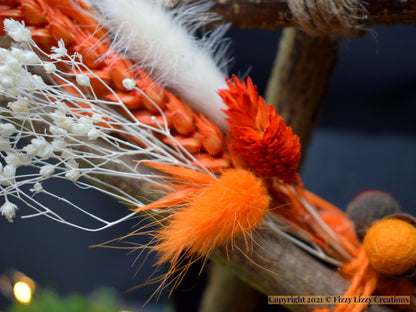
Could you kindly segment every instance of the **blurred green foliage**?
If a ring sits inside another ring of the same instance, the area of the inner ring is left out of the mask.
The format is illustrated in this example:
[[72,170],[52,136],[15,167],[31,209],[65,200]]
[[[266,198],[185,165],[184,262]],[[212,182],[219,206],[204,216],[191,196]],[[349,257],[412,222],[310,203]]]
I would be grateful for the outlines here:
[[111,290],[105,289],[101,289],[89,296],[85,296],[78,294],[74,294],[64,297],[60,296],[56,292],[49,290],[42,290],[35,293],[30,303],[29,304],[25,304],[17,302],[13,303],[5,312],[116,312],[121,310],[117,306],[116,295]]

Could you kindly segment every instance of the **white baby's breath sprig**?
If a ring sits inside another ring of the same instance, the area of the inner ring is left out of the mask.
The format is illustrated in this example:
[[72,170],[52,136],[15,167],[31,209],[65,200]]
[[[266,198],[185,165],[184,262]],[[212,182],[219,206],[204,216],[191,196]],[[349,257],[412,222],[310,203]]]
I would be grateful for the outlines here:
[[[0,93],[5,99],[0,107],[1,118],[0,125],[0,152],[1,156],[0,169],[0,197],[4,199],[0,211],[11,222],[15,217],[19,202],[24,207],[31,208],[34,212],[22,217],[46,216],[56,221],[89,231],[96,231],[107,228],[128,218],[135,214],[126,209],[124,217],[113,220],[107,220],[72,203],[67,199],[50,191],[47,182],[51,180],[62,180],[84,189],[94,189],[110,195],[132,207],[144,205],[138,198],[142,198],[144,194],[133,194],[121,188],[114,181],[121,180],[135,185],[160,184],[160,178],[134,160],[149,159],[158,162],[195,168],[196,160],[179,143],[169,147],[162,142],[160,137],[167,137],[170,141],[175,142],[168,129],[166,120],[154,127],[139,122],[125,106],[114,91],[82,62],[82,58],[79,54],[69,55],[64,43],[61,39],[50,54],[43,51],[28,36],[23,24],[7,19],[5,31],[14,41],[26,43],[8,49],[0,48]],[[62,216],[52,207],[47,206],[37,199],[40,194],[49,196],[57,201],[56,207],[65,205],[80,212],[96,222],[97,226],[83,226]],[[114,101],[98,99],[90,83],[92,77],[118,99]],[[135,89],[144,94],[132,81],[123,81],[127,89]],[[72,73],[64,72],[58,68],[72,68]],[[75,92],[69,93],[64,90],[63,86],[71,88]],[[141,141],[141,148],[134,142]],[[42,77],[33,72],[44,73]],[[88,88],[88,96],[83,91]],[[59,85],[54,81],[60,81]]]
[[15,216],[18,209],[18,207],[14,204],[6,200],[6,202],[0,207],[0,211],[1,215],[5,217],[9,222],[13,222]]
[[5,19],[3,23],[6,32],[14,41],[19,42],[27,42],[27,43],[32,39],[30,30],[25,28],[25,26],[24,22],[21,23],[15,20],[11,19]]

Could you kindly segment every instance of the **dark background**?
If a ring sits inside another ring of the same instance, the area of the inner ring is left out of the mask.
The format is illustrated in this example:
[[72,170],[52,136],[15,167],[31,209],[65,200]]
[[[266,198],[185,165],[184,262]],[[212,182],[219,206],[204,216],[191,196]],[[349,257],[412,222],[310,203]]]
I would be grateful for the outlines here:
[[[375,32],[356,39],[346,39],[340,47],[339,58],[325,98],[318,126],[304,157],[306,160],[301,174],[307,188],[342,208],[357,194],[367,189],[379,189],[393,194],[407,212],[416,213],[415,181],[416,167],[416,30],[414,26],[376,27]],[[151,258],[134,279],[138,265],[131,267],[136,255],[128,255],[125,251],[96,248],[90,249],[90,245],[100,243],[128,233],[138,220],[133,220],[100,233],[86,233],[43,218],[24,220],[17,218],[13,224],[8,223],[4,218],[0,218],[0,274],[11,268],[20,270],[31,277],[43,287],[52,287],[62,293],[75,292],[87,293],[99,286],[111,286],[123,292],[133,286],[143,283],[153,270]],[[233,41],[231,49],[234,57],[233,73],[242,75],[250,69],[249,74],[263,92],[274,58],[280,32],[270,31],[233,30],[229,33]],[[82,192],[66,185],[58,185],[61,192],[71,196],[84,207],[93,206],[110,214],[117,210],[126,209],[112,200],[98,193]],[[129,300],[145,301],[153,291],[153,287],[145,287],[124,296]],[[157,311],[154,306],[148,305],[144,311]],[[28,210],[22,207],[18,214],[29,214]],[[161,299],[162,303],[167,302],[165,294]]]

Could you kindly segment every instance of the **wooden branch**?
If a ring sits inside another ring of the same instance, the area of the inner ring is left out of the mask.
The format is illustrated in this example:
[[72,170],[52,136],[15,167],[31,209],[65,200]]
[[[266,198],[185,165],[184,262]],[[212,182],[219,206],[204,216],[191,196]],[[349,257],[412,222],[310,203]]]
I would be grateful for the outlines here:
[[291,126],[295,134],[299,135],[302,147],[302,151],[304,151],[308,143],[320,112],[321,100],[327,89],[327,85],[337,58],[337,54],[338,40],[327,37],[312,37],[299,30],[292,28],[284,29],[274,65],[268,84],[266,92],[266,101],[274,106],[279,114],[283,117],[287,124]]
[[209,265],[209,278],[208,283],[204,291],[199,310],[199,312],[252,312],[259,311],[262,304],[261,300],[263,299],[259,292],[238,278],[223,264],[216,262],[211,262]]
[[[240,28],[252,28],[275,29],[296,26],[293,16],[289,9],[287,4],[288,0],[215,0],[215,4],[212,10],[222,16],[226,22],[231,22],[233,27]],[[367,10],[367,17],[363,22],[363,26],[401,24],[411,24],[416,22],[416,0],[390,1],[392,0],[369,0],[364,3]]]
[[[237,239],[234,250],[227,250],[223,248],[210,257],[214,261],[220,263],[241,279],[262,293],[268,296],[280,295],[331,296],[338,296],[343,294],[349,286],[349,282],[341,277],[337,271],[324,265],[316,259],[301,250],[277,234],[267,229],[262,229],[253,234],[252,240],[248,247],[243,238]],[[314,308],[322,308],[326,305],[286,305],[285,308],[294,311],[309,311]],[[392,311],[388,308],[381,306],[370,306],[367,311],[376,311],[383,312]]]

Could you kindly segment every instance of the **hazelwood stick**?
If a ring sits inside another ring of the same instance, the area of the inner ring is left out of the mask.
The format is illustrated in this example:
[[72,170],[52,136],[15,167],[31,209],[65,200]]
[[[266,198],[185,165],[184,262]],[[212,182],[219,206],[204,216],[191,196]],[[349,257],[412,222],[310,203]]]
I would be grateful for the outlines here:
[[[296,26],[293,16],[289,9],[287,4],[288,0],[215,0],[215,4],[211,11],[215,12],[222,16],[226,22],[231,22],[234,28],[251,28],[274,29]],[[404,24],[411,24],[416,22],[416,0],[390,1],[392,0],[369,0],[364,3],[367,13],[367,18],[362,21],[362,24],[366,26],[381,25]]]
[[272,72],[267,85],[266,94],[266,102],[272,104],[288,125],[292,127],[294,133],[298,135],[300,139],[302,150],[305,150],[311,136],[320,112],[322,98],[326,91],[328,82],[337,59],[337,54],[338,40],[327,37],[312,37],[297,29],[292,28],[288,28],[283,31]]
[[[304,252],[282,237],[268,229],[262,229],[254,233],[248,247],[242,237],[236,240],[235,248],[231,250],[221,249],[212,255],[211,259],[227,268],[231,272],[251,286],[267,296],[282,295],[288,296],[292,295],[315,296],[341,296],[349,286],[349,282],[339,275],[336,269],[328,267],[315,258]],[[308,311],[314,308],[322,308],[330,305],[312,304],[310,305],[284,305],[291,311]],[[392,310],[384,306],[375,305],[369,307],[367,311],[387,312]]]

